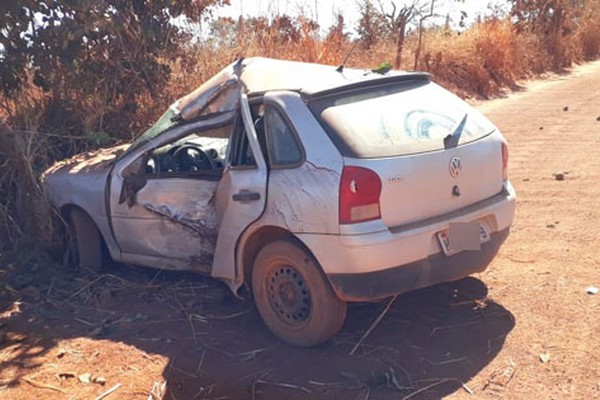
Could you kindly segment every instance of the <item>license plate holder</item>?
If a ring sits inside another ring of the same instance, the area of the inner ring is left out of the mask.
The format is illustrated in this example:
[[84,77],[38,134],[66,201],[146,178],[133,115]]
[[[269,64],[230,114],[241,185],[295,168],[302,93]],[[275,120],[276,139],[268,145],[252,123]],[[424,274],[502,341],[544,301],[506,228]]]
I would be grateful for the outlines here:
[[451,223],[449,229],[444,230],[437,233],[437,237],[441,247],[445,255],[448,256],[467,250],[472,251],[479,251],[481,244],[488,242],[490,239],[490,235],[489,230],[485,223],[481,221],[474,221],[476,222],[462,223]]

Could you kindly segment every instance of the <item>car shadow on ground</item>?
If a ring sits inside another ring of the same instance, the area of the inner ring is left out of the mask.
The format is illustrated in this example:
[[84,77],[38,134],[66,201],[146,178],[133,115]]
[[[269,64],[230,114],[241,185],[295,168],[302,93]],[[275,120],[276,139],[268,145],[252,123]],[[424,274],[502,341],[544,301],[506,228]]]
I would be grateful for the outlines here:
[[[414,393],[413,399],[436,399],[459,390],[481,392],[486,386],[479,382],[473,388],[465,384],[495,358],[516,322],[510,312],[487,296],[487,288],[480,280],[472,278],[424,289],[399,296],[376,327],[356,349],[353,355],[349,354],[373,322],[385,309],[387,302],[350,305],[347,320],[341,332],[327,344],[307,349],[295,348],[279,341],[266,329],[251,302],[235,298],[222,283],[192,274],[149,270],[122,266],[101,274],[53,272],[47,268],[35,270],[4,269],[1,276],[0,305],[0,390],[9,390],[21,384],[60,398],[77,388],[71,383],[86,365],[71,364],[72,372],[53,368],[69,358],[64,354],[87,354],[87,363],[110,363],[103,373],[107,381],[106,390],[113,381],[111,369],[121,371],[114,376],[130,380],[129,396],[116,398],[210,399],[309,399],[353,398],[399,399]],[[159,377],[151,378],[144,366],[132,367],[131,347],[143,364],[152,364]],[[68,351],[63,349],[65,340],[82,337],[95,351],[72,345]],[[163,378],[137,392],[131,388],[155,378]],[[107,342],[121,345],[107,352],[102,349]],[[86,392],[78,391],[79,398],[86,398]]]

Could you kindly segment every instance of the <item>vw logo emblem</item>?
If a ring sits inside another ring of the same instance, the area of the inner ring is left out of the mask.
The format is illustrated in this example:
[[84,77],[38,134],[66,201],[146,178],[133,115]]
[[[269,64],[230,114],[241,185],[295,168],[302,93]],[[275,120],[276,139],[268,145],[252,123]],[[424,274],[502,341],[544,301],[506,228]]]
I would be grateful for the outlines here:
[[461,173],[462,169],[462,164],[461,160],[457,157],[453,157],[450,161],[449,166],[449,172],[452,177],[456,178]]

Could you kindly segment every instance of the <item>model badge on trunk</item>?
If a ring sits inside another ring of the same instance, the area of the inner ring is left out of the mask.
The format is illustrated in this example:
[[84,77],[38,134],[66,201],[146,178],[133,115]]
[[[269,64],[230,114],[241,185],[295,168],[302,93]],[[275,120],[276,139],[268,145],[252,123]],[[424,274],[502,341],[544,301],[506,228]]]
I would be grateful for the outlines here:
[[450,161],[449,166],[449,172],[452,177],[456,178],[461,173],[462,169],[462,164],[461,160],[457,157],[453,157]]
[[395,174],[397,175],[392,175],[388,177],[388,181],[391,185],[391,183],[395,183],[400,182],[404,180],[404,177],[400,174]]

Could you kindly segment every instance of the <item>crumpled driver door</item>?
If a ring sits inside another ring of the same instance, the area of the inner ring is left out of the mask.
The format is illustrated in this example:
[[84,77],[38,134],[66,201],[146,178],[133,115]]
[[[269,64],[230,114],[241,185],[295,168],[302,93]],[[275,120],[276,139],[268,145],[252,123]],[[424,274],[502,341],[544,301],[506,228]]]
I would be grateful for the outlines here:
[[261,150],[250,112],[247,96],[243,92],[240,96],[240,113],[230,143],[225,169],[217,191],[217,213],[220,220],[220,224],[211,276],[231,282],[235,280],[235,264],[236,246],[238,239],[247,227],[261,216],[265,208],[268,171],[266,162]]

